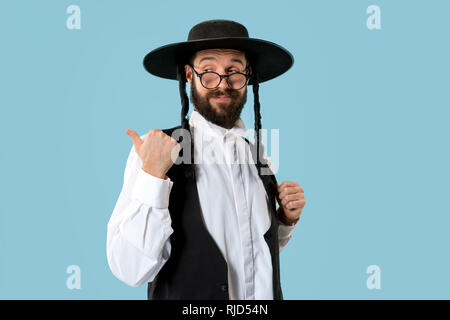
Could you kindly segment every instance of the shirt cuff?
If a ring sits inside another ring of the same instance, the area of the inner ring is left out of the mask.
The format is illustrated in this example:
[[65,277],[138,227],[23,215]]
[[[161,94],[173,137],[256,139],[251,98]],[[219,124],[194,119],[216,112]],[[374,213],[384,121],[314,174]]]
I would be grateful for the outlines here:
[[278,231],[280,240],[282,238],[287,238],[291,237],[297,224],[290,226],[284,224],[280,222],[279,225],[279,229]]
[[152,207],[159,208],[168,208],[170,193],[173,183],[168,176],[167,179],[162,179],[154,176],[146,172],[140,167],[133,189],[132,194],[133,198],[137,199]]

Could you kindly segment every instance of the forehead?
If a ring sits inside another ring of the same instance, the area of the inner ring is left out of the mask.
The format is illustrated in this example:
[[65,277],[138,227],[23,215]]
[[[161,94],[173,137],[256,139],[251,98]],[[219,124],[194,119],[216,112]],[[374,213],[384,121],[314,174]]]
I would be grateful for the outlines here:
[[195,56],[194,63],[206,62],[219,63],[224,63],[237,62],[242,61],[240,62],[244,64],[246,62],[245,57],[245,53],[241,51],[233,49],[208,49],[204,50],[201,50],[197,52]]

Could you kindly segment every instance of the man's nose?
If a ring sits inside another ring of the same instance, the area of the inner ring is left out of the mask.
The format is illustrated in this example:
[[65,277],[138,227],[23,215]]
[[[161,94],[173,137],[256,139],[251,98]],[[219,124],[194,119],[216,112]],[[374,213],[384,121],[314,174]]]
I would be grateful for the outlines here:
[[226,91],[224,90],[231,88],[228,85],[227,79],[226,77],[222,77],[221,81],[218,87],[220,89],[224,91]]

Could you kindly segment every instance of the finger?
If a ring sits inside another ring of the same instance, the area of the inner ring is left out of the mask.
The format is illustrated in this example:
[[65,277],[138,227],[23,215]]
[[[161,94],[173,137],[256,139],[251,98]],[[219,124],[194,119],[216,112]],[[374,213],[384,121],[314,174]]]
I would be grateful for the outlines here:
[[140,137],[134,130],[130,129],[127,129],[125,133],[130,137],[134,145],[136,150],[138,150],[143,143],[142,139]]
[[286,203],[292,200],[299,200],[304,199],[304,194],[302,193],[292,193],[294,194],[289,194],[284,196],[281,198],[279,199],[284,203]]
[[300,209],[304,207],[306,203],[307,202],[303,199],[304,200],[296,200],[288,202],[285,206],[285,208],[290,209],[288,210],[293,210]]
[[296,193],[301,192],[302,193],[304,192],[303,188],[299,186],[284,186],[279,188],[279,193],[287,193],[285,194]]
[[296,183],[298,182],[288,181],[284,181],[280,184],[280,188],[283,188],[281,189],[288,187],[300,187],[300,184]]
[[283,181],[281,185],[280,186],[298,186],[300,185],[296,182],[290,181]]
[[300,193],[304,194],[304,192],[303,188],[299,187],[287,187],[281,188],[279,196],[280,198],[281,199],[287,195],[296,193]]
[[297,194],[293,194],[287,195],[283,198],[281,200],[282,204],[285,205],[289,202],[295,200],[300,200],[304,199],[304,198],[303,194],[299,193]]

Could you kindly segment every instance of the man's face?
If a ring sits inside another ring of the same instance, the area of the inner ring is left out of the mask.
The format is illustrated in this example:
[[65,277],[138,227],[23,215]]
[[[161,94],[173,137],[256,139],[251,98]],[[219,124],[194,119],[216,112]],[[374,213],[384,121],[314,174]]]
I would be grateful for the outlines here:
[[[187,80],[191,86],[190,99],[196,110],[204,117],[211,122],[228,129],[232,128],[240,116],[242,110],[247,98],[247,87],[246,85],[241,89],[236,90],[229,87],[225,78],[223,78],[219,86],[213,89],[207,89],[203,87],[198,76],[194,73],[188,64],[185,68]],[[235,72],[249,73],[251,69],[246,70],[247,62],[243,52],[232,49],[208,49],[197,52],[192,63],[196,71],[200,74],[208,70],[214,71],[222,75],[228,74]]]

